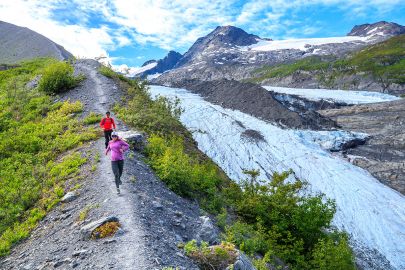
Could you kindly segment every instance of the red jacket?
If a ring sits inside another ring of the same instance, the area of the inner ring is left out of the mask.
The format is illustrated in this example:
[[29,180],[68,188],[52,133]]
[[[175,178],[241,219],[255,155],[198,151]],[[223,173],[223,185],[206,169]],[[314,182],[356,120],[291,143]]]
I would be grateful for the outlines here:
[[102,119],[100,123],[100,127],[104,129],[105,130],[112,130],[113,128],[116,129],[116,126],[113,118],[109,117],[111,118],[109,118],[106,117]]

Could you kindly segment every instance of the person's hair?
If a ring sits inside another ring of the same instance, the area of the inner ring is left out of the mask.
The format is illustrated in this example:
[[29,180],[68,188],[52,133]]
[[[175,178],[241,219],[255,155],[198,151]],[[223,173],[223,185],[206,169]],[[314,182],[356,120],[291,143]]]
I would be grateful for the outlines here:
[[108,112],[107,110],[106,114],[110,114],[109,110]]

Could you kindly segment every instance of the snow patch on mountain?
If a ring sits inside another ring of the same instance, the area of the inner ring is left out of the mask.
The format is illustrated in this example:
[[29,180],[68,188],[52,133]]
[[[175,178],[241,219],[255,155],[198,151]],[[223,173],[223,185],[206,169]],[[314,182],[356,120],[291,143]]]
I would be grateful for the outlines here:
[[162,73],[156,73],[152,75],[148,75],[147,77],[147,80],[150,81],[159,77]]
[[319,89],[313,89],[291,88],[285,87],[263,86],[263,88],[274,92],[292,95],[296,95],[307,99],[315,101],[319,101],[323,100],[331,102],[336,102],[348,104],[361,104],[383,102],[397,100],[401,98],[395,96],[378,92],[364,91],[339,90]]
[[303,51],[307,51],[311,46],[317,46],[327,44],[337,43],[354,42],[366,42],[368,39],[368,37],[348,36],[342,37],[315,38],[296,39],[278,40],[274,40],[270,41],[268,40],[258,39],[258,43],[251,45],[238,47],[243,51],[253,50],[254,51],[271,51],[291,49],[295,49]]
[[[338,228],[347,231],[353,240],[357,254],[364,251],[366,258],[370,251],[375,249],[387,258],[396,269],[405,269],[405,197],[399,193],[381,183],[366,171],[336,156],[325,150],[320,146],[326,139],[346,137],[343,132],[338,136],[324,132],[286,130],[241,112],[223,108],[205,101],[201,97],[186,90],[159,86],[151,86],[151,92],[153,96],[160,95],[180,98],[184,112],[181,116],[181,121],[193,134],[194,139],[198,142],[198,147],[211,158],[233,179],[237,181],[246,177],[241,170],[253,168],[261,169],[262,177],[269,180],[274,170],[279,172],[292,169],[300,179],[308,181],[312,192],[323,192],[327,197],[336,200],[337,210],[333,222]],[[252,130],[261,135],[262,140],[244,140],[243,135],[246,130]],[[375,265],[380,265],[375,256],[369,256],[368,260],[376,260]]]
[[137,75],[153,68],[156,67],[157,63],[158,62],[153,62],[151,63],[141,67],[129,67],[125,64],[117,66],[113,66],[113,69],[117,72],[121,73],[128,77],[134,77]]

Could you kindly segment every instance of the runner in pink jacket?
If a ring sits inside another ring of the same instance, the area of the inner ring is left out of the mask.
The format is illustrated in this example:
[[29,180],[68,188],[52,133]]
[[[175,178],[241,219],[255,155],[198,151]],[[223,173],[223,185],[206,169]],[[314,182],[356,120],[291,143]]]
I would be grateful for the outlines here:
[[120,194],[120,192],[119,185],[122,184],[120,177],[122,176],[124,164],[124,152],[128,150],[129,149],[129,145],[124,141],[119,138],[117,133],[113,131],[112,135],[112,139],[108,144],[108,146],[105,152],[106,156],[111,150],[111,160],[112,168],[115,178],[115,182],[117,190],[117,193]]

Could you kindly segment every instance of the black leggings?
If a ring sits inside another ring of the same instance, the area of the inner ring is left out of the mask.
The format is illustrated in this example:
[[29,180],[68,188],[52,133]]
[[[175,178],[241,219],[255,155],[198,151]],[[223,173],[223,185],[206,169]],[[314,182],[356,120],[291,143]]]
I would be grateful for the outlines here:
[[108,146],[109,141],[112,140],[112,137],[111,137],[113,130],[104,130],[105,142],[105,148],[109,147]]
[[122,184],[120,178],[121,177],[123,172],[124,160],[119,160],[117,161],[112,161],[111,164],[112,164],[112,168],[115,178],[115,183],[117,188],[119,188],[119,185]]

